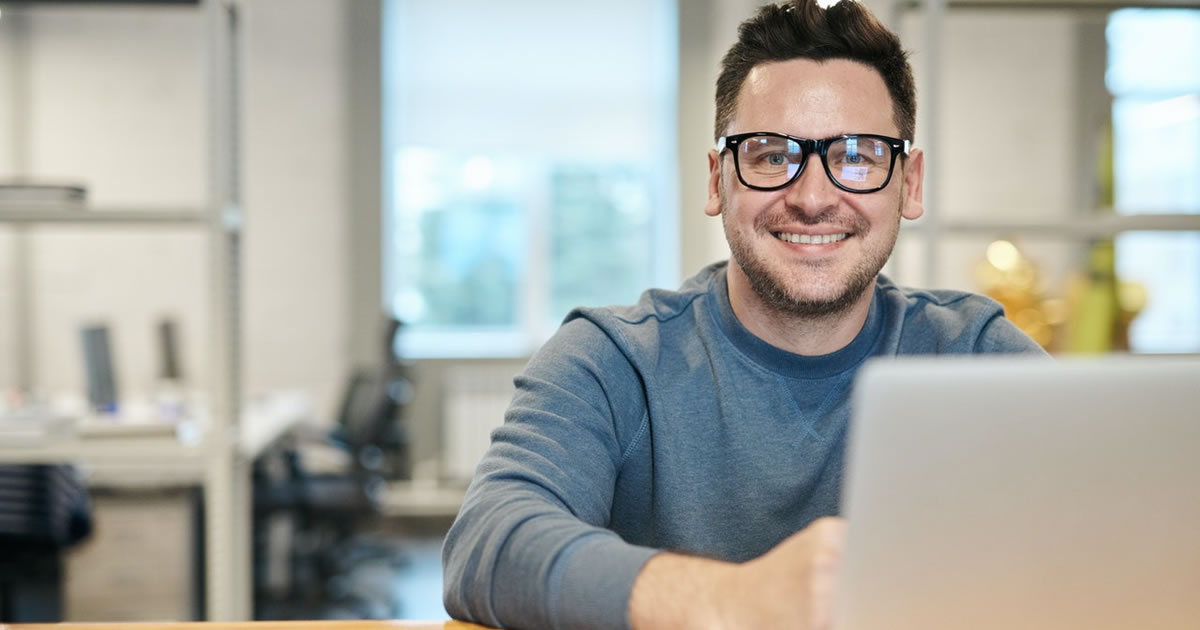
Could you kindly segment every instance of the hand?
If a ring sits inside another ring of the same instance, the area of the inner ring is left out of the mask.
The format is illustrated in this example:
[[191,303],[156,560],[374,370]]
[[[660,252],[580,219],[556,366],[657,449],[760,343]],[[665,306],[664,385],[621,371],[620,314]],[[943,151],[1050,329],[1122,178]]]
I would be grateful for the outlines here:
[[832,626],[838,575],[844,543],[846,523],[843,519],[830,517],[818,520],[783,541],[763,556],[737,566],[726,576],[725,595],[718,600],[720,627],[731,630],[737,628],[785,628],[799,630],[829,630]]
[[822,518],[787,538],[763,556],[742,564],[735,564],[665,553],[651,559],[635,581],[630,603],[630,617],[634,630],[694,630],[701,628],[712,630],[827,630],[831,627],[838,573],[844,541],[846,522],[839,518]]

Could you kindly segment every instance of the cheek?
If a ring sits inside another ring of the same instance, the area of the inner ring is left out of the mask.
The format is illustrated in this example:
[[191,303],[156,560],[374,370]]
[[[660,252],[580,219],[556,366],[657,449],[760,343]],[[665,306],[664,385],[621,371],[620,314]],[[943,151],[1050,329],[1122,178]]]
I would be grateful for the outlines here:
[[901,195],[889,189],[888,191],[880,191],[879,195],[884,192],[892,193],[875,199],[870,199],[871,203],[864,206],[864,214],[869,217],[874,224],[891,224],[899,219],[901,212]]
[[761,193],[744,189],[732,183],[732,185],[722,185],[721,198],[721,209],[727,220],[731,220],[741,223],[753,225],[762,220],[764,214],[763,210],[769,205],[760,198]]
[[888,233],[895,230],[898,223],[899,211],[895,201],[889,197],[888,199],[871,199],[869,203],[865,203],[866,199],[845,199],[846,205],[852,211],[843,218],[850,222],[858,233],[871,237]]

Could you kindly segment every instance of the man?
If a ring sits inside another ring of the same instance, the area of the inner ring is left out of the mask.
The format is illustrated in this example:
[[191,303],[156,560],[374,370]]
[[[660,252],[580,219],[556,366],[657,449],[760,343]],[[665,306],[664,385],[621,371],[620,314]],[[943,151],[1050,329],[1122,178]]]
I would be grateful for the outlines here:
[[846,0],[824,11],[811,0],[764,7],[739,29],[739,40],[726,55],[717,84],[716,148],[711,153],[707,214],[721,217],[732,253],[731,261],[707,267],[676,291],[650,290],[635,307],[575,310],[516,380],[517,392],[444,545],[445,603],[451,615],[492,625],[525,628],[827,628],[844,525],[838,515],[851,384],[857,370],[869,357],[919,353],[1041,352],[989,299],[959,292],[902,290],[879,274],[896,241],[900,218],[915,219],[922,214],[923,153],[912,146],[916,105],[912,73],[897,39],[860,5]]

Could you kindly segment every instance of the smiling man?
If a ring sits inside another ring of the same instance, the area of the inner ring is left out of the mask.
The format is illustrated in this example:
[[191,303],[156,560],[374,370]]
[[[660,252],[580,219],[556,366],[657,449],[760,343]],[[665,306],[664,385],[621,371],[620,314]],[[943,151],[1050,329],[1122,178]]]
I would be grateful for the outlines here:
[[674,291],[650,290],[634,306],[576,309],[516,380],[515,397],[479,468],[443,550],[446,608],[453,616],[500,627],[677,629],[828,628],[845,523],[838,519],[851,382],[868,357],[919,354],[1042,351],[1005,319],[998,303],[970,293],[903,289],[879,274],[896,241],[900,221],[922,215],[923,153],[914,147],[915,95],[911,69],[897,39],[859,4],[845,0],[825,10],[811,0],[766,6],[739,28],[739,39],[724,58],[716,92],[717,117],[705,213],[722,218],[732,260],[709,266]]
[[[895,243],[901,217],[914,220],[922,214],[923,153],[911,148],[912,122],[897,122],[888,88],[879,72],[859,60],[800,58],[761,62],[748,71],[742,83],[735,100],[717,99],[733,113],[719,124],[718,133],[739,132],[719,137],[717,149],[711,152],[708,215],[721,215],[733,256],[728,272],[729,297],[739,321],[757,336],[778,347],[805,355],[825,354],[841,348],[858,334],[869,310],[874,284]],[[911,76],[901,73],[896,90],[902,99],[913,99]]]

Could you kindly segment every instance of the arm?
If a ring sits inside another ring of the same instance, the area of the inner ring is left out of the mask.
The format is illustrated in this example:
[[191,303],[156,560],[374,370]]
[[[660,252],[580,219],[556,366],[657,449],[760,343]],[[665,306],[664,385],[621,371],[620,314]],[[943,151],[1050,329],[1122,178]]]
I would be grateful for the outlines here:
[[831,626],[837,574],[844,540],[845,522],[836,518],[824,518],[786,539],[766,554],[742,565],[665,553],[655,557],[647,563],[635,582],[630,602],[630,617],[634,630],[734,630],[749,628],[787,627],[799,630],[826,630]]
[[503,426],[493,433],[491,447],[481,463],[443,548],[445,606],[452,616],[495,626],[512,626],[530,630],[545,628],[615,628],[627,626],[628,600],[635,576],[655,551],[629,545],[608,529],[615,483],[626,447],[645,414],[645,398],[637,372],[608,336],[587,320],[577,319],[566,324],[531,361],[516,382],[517,390]]
[[497,430],[444,545],[445,605],[452,616],[491,625],[525,628],[626,628],[632,623],[637,630],[772,627],[784,622],[816,621],[815,629],[828,618],[833,575],[840,546],[840,521],[822,518],[760,558],[740,565],[670,554],[628,544],[608,528],[615,485],[625,454],[646,415],[642,380],[615,343],[589,321],[573,319],[540,351],[517,381],[517,391],[503,427]]

